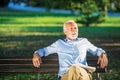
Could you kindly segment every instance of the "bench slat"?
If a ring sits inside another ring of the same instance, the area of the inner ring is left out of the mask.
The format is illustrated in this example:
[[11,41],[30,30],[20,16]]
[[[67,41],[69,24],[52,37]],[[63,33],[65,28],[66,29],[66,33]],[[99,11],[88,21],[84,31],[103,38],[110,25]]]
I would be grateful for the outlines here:
[[[43,72],[47,73],[45,72],[50,73],[57,73],[58,71],[59,63],[58,65],[58,60],[57,56],[47,56],[49,57],[42,58],[42,62],[43,62],[40,67],[41,68],[37,68],[33,67],[32,60],[32,58],[28,57],[30,58],[1,58],[0,61],[0,72]],[[107,69],[105,68],[103,69],[99,68],[99,65],[97,65],[97,57],[87,57],[87,61],[89,66],[93,66],[97,68],[96,73],[102,73],[107,71]]]
[[35,68],[27,69],[26,67],[25,69],[23,68],[21,69],[0,69],[0,73],[4,73],[13,72],[34,72],[47,73],[57,73],[58,71],[58,69],[51,69],[53,68],[47,69],[43,69],[37,68],[39,69]]

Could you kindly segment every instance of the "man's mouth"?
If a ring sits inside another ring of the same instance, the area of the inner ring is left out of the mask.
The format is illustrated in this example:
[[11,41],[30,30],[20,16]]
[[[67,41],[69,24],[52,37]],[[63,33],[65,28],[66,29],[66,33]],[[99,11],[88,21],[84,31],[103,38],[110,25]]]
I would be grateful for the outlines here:
[[76,35],[77,33],[78,32],[73,32],[72,35]]

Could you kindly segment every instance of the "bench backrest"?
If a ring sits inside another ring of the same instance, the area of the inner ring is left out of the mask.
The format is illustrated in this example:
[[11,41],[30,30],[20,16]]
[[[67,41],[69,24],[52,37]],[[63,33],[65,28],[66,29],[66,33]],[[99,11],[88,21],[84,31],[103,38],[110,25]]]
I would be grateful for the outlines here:
[[[42,63],[40,67],[39,68],[35,68],[32,63],[32,58],[0,58],[0,72],[3,72],[1,73],[6,72],[34,72],[49,73],[57,73],[58,71],[59,66],[58,61],[58,60],[57,56],[50,56],[42,58]],[[101,73],[106,72],[106,68],[101,69],[99,66],[98,64],[97,66],[97,57],[87,57],[88,65],[93,66],[97,68],[96,71],[97,73]]]

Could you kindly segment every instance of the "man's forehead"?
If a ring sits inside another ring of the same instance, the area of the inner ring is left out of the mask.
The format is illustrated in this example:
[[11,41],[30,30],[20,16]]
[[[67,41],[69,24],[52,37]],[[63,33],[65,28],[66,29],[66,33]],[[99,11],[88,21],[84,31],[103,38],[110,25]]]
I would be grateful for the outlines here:
[[66,26],[73,27],[77,27],[77,24],[74,22],[68,22],[67,21]]

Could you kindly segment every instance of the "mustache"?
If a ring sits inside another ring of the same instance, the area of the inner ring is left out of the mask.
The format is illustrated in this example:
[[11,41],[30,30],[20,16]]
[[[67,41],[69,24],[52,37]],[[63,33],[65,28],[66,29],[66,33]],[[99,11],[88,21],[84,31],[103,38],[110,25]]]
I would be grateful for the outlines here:
[[77,32],[73,32],[72,34],[77,34]]

